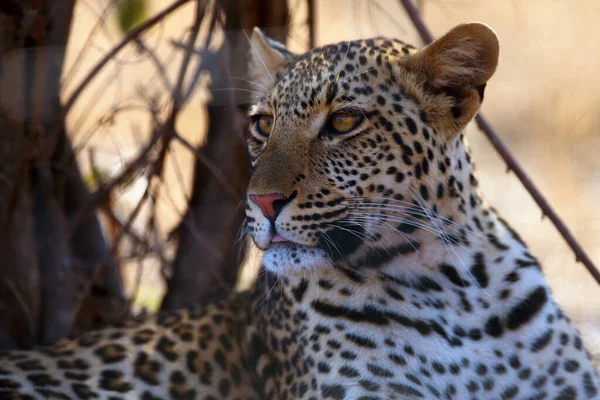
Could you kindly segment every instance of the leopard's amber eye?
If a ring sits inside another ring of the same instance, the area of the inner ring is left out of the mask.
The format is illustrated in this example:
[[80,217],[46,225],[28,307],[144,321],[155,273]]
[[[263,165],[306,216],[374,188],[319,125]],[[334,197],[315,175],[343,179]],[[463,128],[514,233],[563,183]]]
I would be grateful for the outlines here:
[[349,113],[339,112],[332,115],[330,119],[331,126],[336,132],[341,133],[345,133],[350,131],[356,127],[361,121],[361,117],[358,115]]
[[268,115],[262,115],[258,118],[257,123],[257,127],[260,133],[266,136],[267,136],[271,133],[273,122],[273,117]]

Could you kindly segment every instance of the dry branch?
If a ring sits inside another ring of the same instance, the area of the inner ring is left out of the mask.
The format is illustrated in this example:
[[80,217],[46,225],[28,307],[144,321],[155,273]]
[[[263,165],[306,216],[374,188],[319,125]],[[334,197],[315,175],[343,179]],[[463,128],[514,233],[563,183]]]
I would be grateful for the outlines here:
[[[65,102],[62,108],[60,120],[64,120],[72,107],[86,88],[96,76],[122,49],[135,40],[146,31],[158,23],[162,21],[168,16],[190,0],[178,0],[171,5],[131,30],[121,42],[114,47],[92,68],[81,82],[71,94]],[[59,138],[59,132],[56,128],[49,137],[49,142],[45,147],[50,153],[54,148]]]
[[[543,215],[548,217],[575,254],[576,261],[583,264],[599,285],[600,283],[600,272],[594,264],[591,259],[575,238],[566,225],[557,214],[510,151],[506,145],[502,142],[499,136],[485,117],[480,111],[475,118],[478,127],[482,131],[505,162],[509,171],[513,171],[528,192],[542,211]],[[422,39],[426,44],[432,41],[433,37],[412,0],[400,0],[403,6]]]

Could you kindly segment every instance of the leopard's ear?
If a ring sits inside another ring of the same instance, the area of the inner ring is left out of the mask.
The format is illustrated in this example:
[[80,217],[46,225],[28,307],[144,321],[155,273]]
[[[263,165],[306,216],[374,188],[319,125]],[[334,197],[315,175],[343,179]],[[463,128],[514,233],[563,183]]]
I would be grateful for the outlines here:
[[274,40],[269,38],[257,27],[254,27],[250,42],[250,52],[248,70],[249,79],[258,84],[264,86],[268,86],[274,82],[276,74],[286,66],[288,60],[294,56],[284,45]]
[[431,105],[444,126],[453,130],[460,130],[471,120],[480,107],[486,83],[494,73],[498,62],[499,50],[499,42],[496,34],[489,26],[478,22],[459,25],[412,56],[405,58],[404,67],[416,73],[426,91],[438,98],[442,104]]

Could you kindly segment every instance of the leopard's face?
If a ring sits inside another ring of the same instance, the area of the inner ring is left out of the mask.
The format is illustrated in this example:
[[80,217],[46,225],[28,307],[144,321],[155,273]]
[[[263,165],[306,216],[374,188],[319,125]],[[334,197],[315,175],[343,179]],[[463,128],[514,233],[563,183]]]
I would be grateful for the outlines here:
[[[255,81],[262,94],[251,108],[248,147],[254,171],[248,190],[246,214],[250,234],[256,245],[265,251],[263,262],[267,269],[282,274],[304,272],[307,268],[326,267],[339,260],[360,260],[375,243],[386,240],[396,246],[411,245],[410,232],[397,231],[403,224],[402,211],[426,204],[429,208],[444,200],[448,186],[448,177],[452,174],[447,155],[464,125],[470,120],[480,103],[482,91],[479,82],[464,94],[432,88],[434,81],[419,64],[423,57],[413,47],[402,42],[379,39],[340,43],[320,48],[301,56],[294,56],[281,49],[279,45],[255,33],[254,42],[259,56]],[[380,216],[387,214],[384,222]]]

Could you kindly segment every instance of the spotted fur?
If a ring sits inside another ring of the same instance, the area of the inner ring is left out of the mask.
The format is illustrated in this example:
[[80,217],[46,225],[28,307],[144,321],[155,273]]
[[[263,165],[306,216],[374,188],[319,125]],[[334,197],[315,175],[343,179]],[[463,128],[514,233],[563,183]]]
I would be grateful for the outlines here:
[[[298,56],[255,31],[250,72],[259,94],[251,111],[248,145],[254,171],[248,191],[247,230],[257,246],[264,250],[262,275],[252,290],[205,308],[163,314],[142,323],[94,332],[49,348],[9,352],[0,361],[0,399],[226,399],[599,399],[600,382],[578,333],[554,301],[539,264],[518,235],[480,195],[463,131],[481,104],[486,83],[496,68],[498,44],[494,31],[479,23],[460,26],[420,51],[400,41],[377,38],[326,46]],[[332,130],[328,121],[335,112],[360,113],[357,126],[344,134]],[[262,115],[272,116],[273,126],[268,135],[258,130],[256,118]]]

